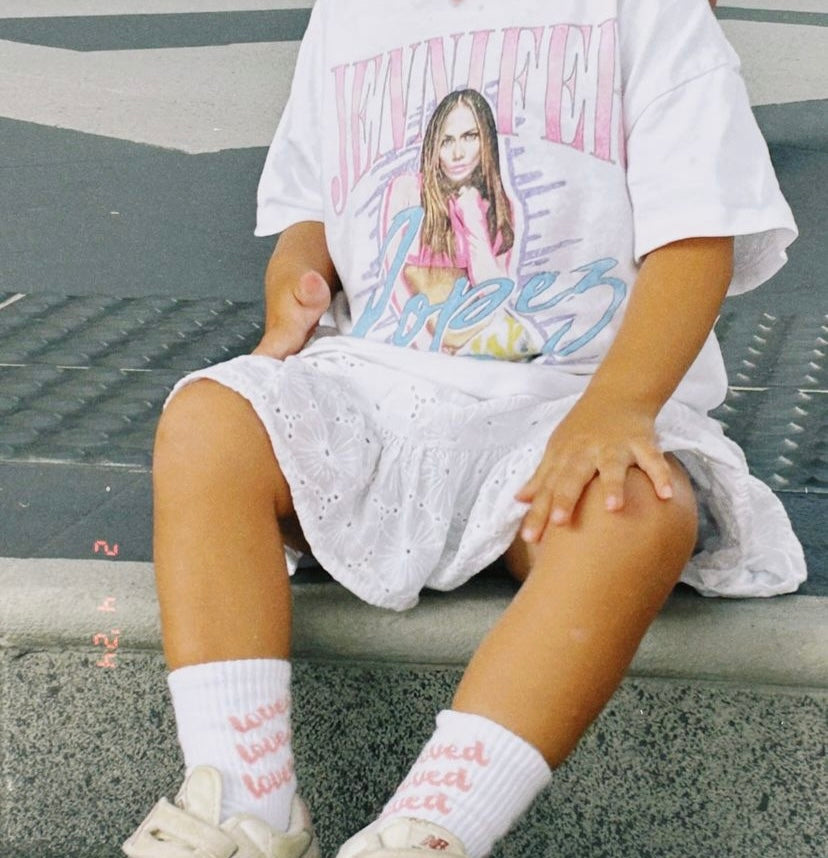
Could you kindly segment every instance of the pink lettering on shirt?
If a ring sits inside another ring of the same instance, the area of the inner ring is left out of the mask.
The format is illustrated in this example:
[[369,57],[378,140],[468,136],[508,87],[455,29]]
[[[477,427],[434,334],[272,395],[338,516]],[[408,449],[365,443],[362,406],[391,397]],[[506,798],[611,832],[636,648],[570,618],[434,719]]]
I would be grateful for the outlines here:
[[[371,165],[372,138],[374,133],[374,126],[368,115],[367,106],[377,91],[377,80],[380,74],[381,56],[355,63],[353,81],[351,127],[352,157],[354,167],[352,182],[354,186],[367,172]],[[370,80],[366,79],[370,70]]]
[[[388,156],[419,144],[433,108],[453,89],[467,87],[486,94],[492,103],[498,134],[507,136],[540,135],[542,139],[580,151],[609,162],[623,160],[623,130],[619,85],[617,21],[613,18],[598,24],[551,23],[544,25],[459,32],[391,48],[386,52],[329,68],[336,119],[338,168],[328,190],[335,214],[342,214],[350,195],[361,179],[387,161]],[[525,122],[529,105],[542,102],[545,114],[541,126]]]
[[[519,90],[519,103],[521,108],[525,107],[527,96],[528,77],[530,70],[538,67],[538,57],[543,31],[542,26],[533,28],[508,28],[504,31],[502,48],[500,77],[497,102],[497,128],[500,133],[511,135],[515,133],[514,113],[515,103],[515,89]],[[526,49],[521,53],[519,46],[522,34],[531,34],[532,40],[531,49]]]
[[467,84],[467,88],[473,89],[482,92],[485,84],[484,77],[484,71],[489,40],[495,30],[483,30],[472,33],[472,44],[469,65],[469,72]]
[[595,129],[594,154],[599,158],[606,161],[612,160],[612,130],[615,99],[616,20],[612,19],[600,24],[600,37],[598,61],[598,74],[595,113]]

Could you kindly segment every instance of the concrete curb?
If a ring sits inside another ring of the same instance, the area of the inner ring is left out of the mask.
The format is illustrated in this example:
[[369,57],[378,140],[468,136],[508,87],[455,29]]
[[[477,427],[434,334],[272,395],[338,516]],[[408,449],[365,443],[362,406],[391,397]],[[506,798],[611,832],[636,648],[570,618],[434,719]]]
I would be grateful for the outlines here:
[[[672,596],[644,640],[630,670],[630,676],[828,689],[828,598],[796,595],[763,600],[709,600],[681,588]],[[120,561],[0,558],[0,647],[19,651],[84,649],[115,659],[117,651],[160,650],[160,628],[151,564]],[[449,594],[425,593],[418,608],[402,614],[367,606],[336,583],[298,580],[294,586],[294,655],[299,659],[437,666],[462,666],[511,599],[515,586],[509,581],[486,575]]]

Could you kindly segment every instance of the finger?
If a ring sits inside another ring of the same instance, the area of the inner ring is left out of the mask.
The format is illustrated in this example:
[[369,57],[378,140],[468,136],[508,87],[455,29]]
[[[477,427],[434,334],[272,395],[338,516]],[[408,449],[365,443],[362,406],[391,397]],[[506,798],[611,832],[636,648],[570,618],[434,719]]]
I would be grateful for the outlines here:
[[571,522],[574,510],[586,486],[595,474],[595,467],[586,461],[573,463],[555,475],[554,479],[547,479],[536,494],[524,525],[529,537],[523,536],[526,542],[536,542],[540,540],[548,523],[558,526],[566,525]]
[[522,502],[528,503],[532,502],[543,481],[543,477],[540,470],[533,475],[527,483],[516,492],[515,499]]
[[636,462],[639,468],[645,472],[653,484],[656,494],[661,499],[667,500],[673,497],[673,489],[672,472],[669,464],[663,453],[655,447],[649,447],[636,451]]
[[535,493],[529,510],[524,518],[521,528],[521,538],[527,543],[535,543],[539,542],[548,523],[552,505],[552,493],[550,489],[544,487]]
[[553,523],[557,525],[567,524],[571,521],[575,508],[587,486],[597,473],[597,468],[593,460],[586,458],[579,458],[570,462],[567,467],[563,469],[555,487],[552,512],[550,518]]
[[557,456],[549,453],[548,446],[544,455],[541,459],[539,464],[532,476],[518,491],[515,495],[515,499],[527,503],[531,503],[542,486],[546,483],[554,484],[556,473],[556,469],[553,463],[557,461]]
[[605,509],[609,511],[617,511],[623,508],[625,499],[624,488],[629,464],[618,461],[603,465],[599,470],[599,474]]
[[286,354],[294,354],[304,346],[313,334],[322,316],[331,304],[331,291],[325,279],[316,271],[308,271],[300,277],[292,293],[294,302],[288,307],[284,322],[285,332],[283,342]]
[[550,464],[548,459],[543,459],[532,477],[522,489],[516,494],[516,499],[529,503],[530,507],[521,526],[521,537],[527,544],[540,541],[551,511],[552,495],[552,489],[557,477],[555,468]]
[[311,270],[301,276],[291,291],[286,291],[281,294],[279,303],[281,311],[278,316],[277,324],[266,332],[253,354],[259,354],[281,359],[298,352],[310,338],[320,319],[331,303],[331,291],[326,281],[318,272]]

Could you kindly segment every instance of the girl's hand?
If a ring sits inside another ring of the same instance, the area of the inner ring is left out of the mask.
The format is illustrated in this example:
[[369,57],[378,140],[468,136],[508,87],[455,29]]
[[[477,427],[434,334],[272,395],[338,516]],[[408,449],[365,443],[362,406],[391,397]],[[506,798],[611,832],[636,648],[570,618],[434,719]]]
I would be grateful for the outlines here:
[[316,271],[309,271],[301,276],[294,287],[281,289],[272,300],[269,309],[277,321],[266,330],[259,344],[251,353],[281,359],[300,351],[316,328],[320,319],[331,303],[331,291],[325,279]]
[[486,214],[488,207],[488,202],[484,200],[477,187],[466,185],[459,190],[456,197],[456,209],[464,226],[468,231],[481,236],[488,236],[488,225]]
[[627,401],[609,403],[597,401],[586,393],[576,404],[550,437],[542,460],[532,479],[515,495],[518,500],[531,504],[522,524],[521,536],[525,542],[535,543],[540,541],[548,524],[563,525],[570,523],[575,508],[586,487],[596,475],[602,488],[606,509],[611,512],[622,509],[624,504],[624,487],[628,468],[638,467],[648,475],[659,498],[669,499],[673,493],[669,464],[655,442],[654,419],[646,412]]

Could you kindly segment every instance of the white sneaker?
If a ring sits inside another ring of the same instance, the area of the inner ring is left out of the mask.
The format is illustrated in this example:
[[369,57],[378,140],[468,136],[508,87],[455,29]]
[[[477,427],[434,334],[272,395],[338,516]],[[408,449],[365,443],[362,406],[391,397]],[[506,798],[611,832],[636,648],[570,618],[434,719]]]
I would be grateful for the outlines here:
[[135,832],[123,845],[123,851],[131,858],[191,858],[205,856],[214,858],[320,858],[319,849],[307,808],[298,796],[293,799],[288,832],[275,831],[253,815],[235,815],[219,825],[222,788],[221,772],[211,767],[201,766],[195,768],[186,778],[173,804],[162,798]]
[[446,858],[468,858],[460,841],[445,829],[433,823],[411,818],[397,818],[390,821],[384,826],[373,825],[357,834],[345,843],[337,854],[337,858],[425,858],[422,852],[429,851],[438,852]]

